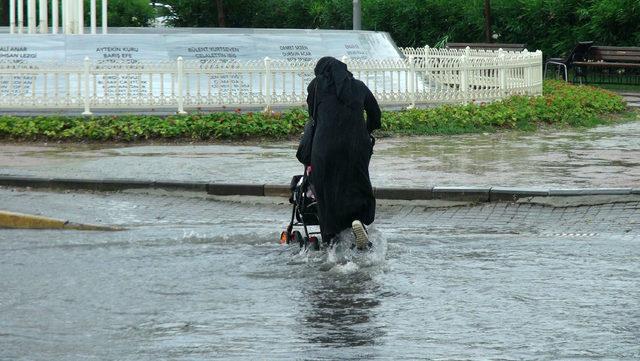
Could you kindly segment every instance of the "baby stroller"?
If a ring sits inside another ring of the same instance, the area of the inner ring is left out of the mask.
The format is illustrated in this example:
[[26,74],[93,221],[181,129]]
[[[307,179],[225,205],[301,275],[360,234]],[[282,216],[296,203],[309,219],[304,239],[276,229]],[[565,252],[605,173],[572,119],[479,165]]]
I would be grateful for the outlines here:
[[[280,242],[282,244],[298,243],[303,250],[320,250],[320,245],[318,236],[322,231],[310,232],[310,226],[320,226],[319,220],[318,205],[313,190],[313,186],[310,181],[311,167],[305,167],[304,174],[293,176],[290,186],[291,194],[289,201],[293,206],[291,220],[286,230],[281,233]],[[299,231],[293,228],[301,226],[303,227],[304,235]]]

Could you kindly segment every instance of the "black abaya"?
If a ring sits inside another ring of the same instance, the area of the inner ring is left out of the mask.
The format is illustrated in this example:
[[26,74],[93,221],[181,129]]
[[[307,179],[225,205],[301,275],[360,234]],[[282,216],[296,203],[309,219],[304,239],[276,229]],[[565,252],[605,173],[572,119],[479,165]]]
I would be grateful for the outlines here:
[[[381,126],[381,112],[376,100],[364,83],[353,78],[345,64],[331,57],[321,58],[316,66],[315,71],[316,78],[309,83],[307,101],[310,114],[315,117],[316,126],[312,145],[311,158],[312,173],[310,178],[313,185],[320,212],[320,225],[324,237],[329,237],[351,226],[352,221],[358,220],[367,225],[373,223],[375,216],[375,200],[369,176],[368,168],[373,146],[370,133]],[[366,121],[363,114],[366,110],[367,116]],[[314,104],[316,111],[314,115]]]

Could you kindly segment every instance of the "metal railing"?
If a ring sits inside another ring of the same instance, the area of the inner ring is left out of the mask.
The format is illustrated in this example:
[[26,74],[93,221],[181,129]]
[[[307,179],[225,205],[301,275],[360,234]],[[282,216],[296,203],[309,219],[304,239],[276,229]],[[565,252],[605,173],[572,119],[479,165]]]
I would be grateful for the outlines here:
[[[84,109],[84,114],[91,114],[92,109],[142,109],[146,110],[175,109],[180,113],[190,110],[221,108],[262,108],[302,106],[306,103],[306,86],[313,77],[314,61],[291,62],[266,58],[258,61],[202,61],[178,59],[174,61],[154,61],[104,62],[85,58],[84,61],[59,63],[34,62],[0,62],[0,109],[22,110],[51,109]],[[540,95],[542,91],[542,53],[471,50],[433,49],[426,48],[402,49],[405,59],[367,60],[342,59],[356,78],[367,84],[381,105],[408,106],[430,105],[479,101],[491,101],[515,94]]]

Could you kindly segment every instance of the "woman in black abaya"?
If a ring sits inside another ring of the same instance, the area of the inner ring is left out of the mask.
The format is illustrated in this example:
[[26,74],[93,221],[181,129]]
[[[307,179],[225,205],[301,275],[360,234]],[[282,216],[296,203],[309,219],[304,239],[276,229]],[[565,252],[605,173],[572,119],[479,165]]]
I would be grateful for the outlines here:
[[[376,205],[368,170],[373,147],[371,132],[381,127],[381,111],[374,96],[364,83],[353,78],[346,65],[333,57],[324,57],[319,60],[314,70],[315,77],[308,86],[307,104],[310,114],[315,120],[315,133],[313,138],[311,154],[311,166],[312,170],[310,178],[318,204],[323,241],[328,243],[337,234],[347,228],[352,227],[356,238],[356,244],[361,250],[369,243],[363,225],[368,225],[374,222]],[[366,120],[363,113],[367,114]]]

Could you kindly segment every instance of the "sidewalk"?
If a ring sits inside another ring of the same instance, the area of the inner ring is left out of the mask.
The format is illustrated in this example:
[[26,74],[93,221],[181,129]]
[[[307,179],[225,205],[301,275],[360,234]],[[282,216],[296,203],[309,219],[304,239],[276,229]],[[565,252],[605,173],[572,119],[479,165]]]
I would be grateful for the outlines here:
[[[509,133],[448,136],[384,138],[378,140],[370,169],[372,182],[375,187],[418,188],[435,187],[507,187],[540,189],[640,188],[640,121],[586,130],[546,131],[529,134]],[[288,185],[292,175],[301,173],[302,167],[295,158],[296,141],[254,144],[170,145],[117,146],[62,144],[7,144],[0,146],[0,176],[21,176],[47,178],[99,179],[123,179],[160,182],[170,181],[249,184],[273,184]]]

